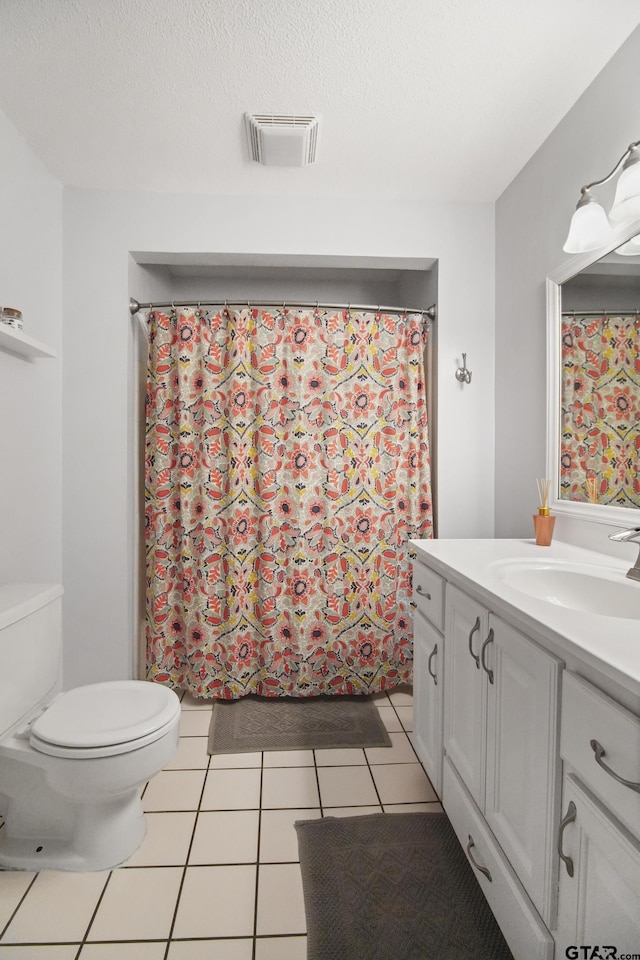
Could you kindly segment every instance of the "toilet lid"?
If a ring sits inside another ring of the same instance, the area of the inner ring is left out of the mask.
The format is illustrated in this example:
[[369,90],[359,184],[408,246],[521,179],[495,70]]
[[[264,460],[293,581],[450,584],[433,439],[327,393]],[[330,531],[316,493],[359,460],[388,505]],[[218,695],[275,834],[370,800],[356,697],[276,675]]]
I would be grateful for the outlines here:
[[145,738],[169,724],[180,711],[179,699],[171,690],[158,684],[144,681],[112,681],[78,687],[64,693],[33,722],[31,730],[34,741],[57,746],[83,749],[130,743]]

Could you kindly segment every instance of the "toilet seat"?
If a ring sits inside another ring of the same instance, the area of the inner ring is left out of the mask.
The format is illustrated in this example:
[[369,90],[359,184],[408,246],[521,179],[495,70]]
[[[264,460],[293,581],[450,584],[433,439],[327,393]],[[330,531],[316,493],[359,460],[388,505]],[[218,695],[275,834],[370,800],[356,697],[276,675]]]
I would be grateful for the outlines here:
[[30,745],[39,752],[53,756],[80,759],[103,757],[132,752],[158,739],[176,722],[180,714],[180,703],[171,690],[158,684],[142,681],[109,681],[75,688],[61,695],[31,724]]

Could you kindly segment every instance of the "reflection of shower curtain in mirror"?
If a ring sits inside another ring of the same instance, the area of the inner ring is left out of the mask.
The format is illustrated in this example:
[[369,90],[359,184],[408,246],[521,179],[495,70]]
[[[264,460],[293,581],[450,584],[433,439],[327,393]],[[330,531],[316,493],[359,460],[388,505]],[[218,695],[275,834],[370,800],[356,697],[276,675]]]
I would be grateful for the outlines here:
[[640,508],[640,321],[637,315],[583,317],[579,315],[563,317],[562,330],[561,441],[560,495],[567,500],[588,501],[588,480],[594,485],[597,503]]
[[149,314],[150,349],[145,450],[148,675],[152,679],[187,689],[197,696],[235,698],[251,693],[272,696],[371,693],[411,680],[412,636],[407,538],[431,536],[431,501],[423,355],[427,335],[421,316],[319,310],[253,310],[185,310]]

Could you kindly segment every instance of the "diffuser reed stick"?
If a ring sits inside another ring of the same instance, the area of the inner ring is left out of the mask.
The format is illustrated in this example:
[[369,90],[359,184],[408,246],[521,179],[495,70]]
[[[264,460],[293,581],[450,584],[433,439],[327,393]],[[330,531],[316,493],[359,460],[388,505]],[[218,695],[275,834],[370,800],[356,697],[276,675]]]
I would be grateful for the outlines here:
[[536,544],[540,546],[549,546],[551,543],[556,518],[550,515],[550,509],[548,505],[551,482],[551,479],[536,479],[540,504],[537,513],[533,515]]
[[540,503],[538,510],[539,515],[548,516],[550,512],[548,505],[548,503],[551,481],[550,479],[537,479],[536,481]]

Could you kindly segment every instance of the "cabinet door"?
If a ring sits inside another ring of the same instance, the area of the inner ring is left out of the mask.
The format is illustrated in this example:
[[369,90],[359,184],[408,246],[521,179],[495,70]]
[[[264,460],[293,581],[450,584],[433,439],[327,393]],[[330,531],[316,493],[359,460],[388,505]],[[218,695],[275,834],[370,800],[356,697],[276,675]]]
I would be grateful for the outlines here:
[[559,909],[556,956],[565,958],[568,946],[600,945],[602,957],[608,955],[602,948],[607,946],[616,948],[615,956],[640,954],[640,845],[610,817],[602,806],[583,790],[579,782],[569,775],[564,778],[562,813],[575,814],[575,819],[564,826],[560,839],[560,850],[572,860],[573,876],[569,876],[565,862],[560,864]]
[[442,735],[443,639],[427,621],[420,608],[420,600],[417,604],[414,614],[414,729],[417,751],[437,794],[441,797],[442,757],[443,744]]
[[485,695],[486,673],[480,669],[479,653],[487,634],[488,614],[484,608],[456,588],[448,584],[446,590],[445,636],[445,704],[444,711],[445,751],[480,809],[484,809],[484,775],[486,739],[485,735],[486,713]]
[[547,923],[551,921],[555,904],[553,875],[555,827],[558,801],[558,700],[560,661],[494,615],[490,615],[488,639],[481,649],[481,666],[487,677],[487,761],[484,814],[486,820],[535,905]]

